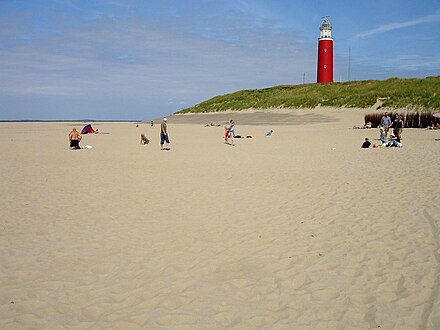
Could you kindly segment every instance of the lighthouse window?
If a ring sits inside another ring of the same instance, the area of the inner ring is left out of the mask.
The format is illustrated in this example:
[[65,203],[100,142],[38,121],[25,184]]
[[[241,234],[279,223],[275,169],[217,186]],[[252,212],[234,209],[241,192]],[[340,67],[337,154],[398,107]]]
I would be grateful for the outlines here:
[[327,48],[324,48],[324,52],[327,52]]
[[327,68],[327,65],[324,65],[324,69]]

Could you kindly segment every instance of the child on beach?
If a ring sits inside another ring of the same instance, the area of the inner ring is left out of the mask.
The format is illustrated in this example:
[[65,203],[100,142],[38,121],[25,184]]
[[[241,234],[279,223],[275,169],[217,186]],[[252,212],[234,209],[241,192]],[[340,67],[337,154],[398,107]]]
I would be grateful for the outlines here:
[[224,142],[226,144],[228,144],[229,132],[228,126],[225,125],[224,128],[225,129]]

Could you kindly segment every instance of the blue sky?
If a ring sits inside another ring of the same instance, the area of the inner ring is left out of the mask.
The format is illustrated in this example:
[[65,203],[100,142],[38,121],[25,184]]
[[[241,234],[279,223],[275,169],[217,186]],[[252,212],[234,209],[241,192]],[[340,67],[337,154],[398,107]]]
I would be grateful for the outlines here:
[[348,77],[348,51],[351,47],[351,80],[384,79],[391,77],[424,77],[440,74],[440,46],[438,33],[440,24],[440,2],[427,0],[336,1],[302,0],[158,0],[132,1],[113,0],[103,1],[46,0],[24,1],[0,0],[0,120],[38,119],[42,120],[90,118],[100,120],[140,120],[160,117],[201,102],[211,97],[243,89],[261,88],[284,84],[302,84],[305,75],[308,84],[316,81],[317,40],[322,16],[329,15],[333,27],[334,47],[334,81],[346,81]]

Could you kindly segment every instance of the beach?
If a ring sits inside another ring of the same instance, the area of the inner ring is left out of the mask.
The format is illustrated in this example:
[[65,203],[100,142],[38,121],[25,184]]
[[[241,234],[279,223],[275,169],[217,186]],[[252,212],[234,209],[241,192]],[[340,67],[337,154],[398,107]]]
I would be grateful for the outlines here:
[[[440,217],[439,188],[440,130],[403,129],[403,148],[359,148],[366,136],[375,144],[379,136],[378,129],[352,129],[353,125],[363,125],[363,109],[304,109],[291,112],[274,110],[216,114],[176,115],[168,117],[171,151],[160,151],[158,122],[151,128],[149,123],[91,123],[104,134],[84,134],[81,145],[91,145],[91,149],[72,150],[68,149],[68,134],[73,127],[80,130],[86,123],[0,123],[0,192],[0,329],[7,329],[103,329],[395,329],[440,329]],[[236,119],[236,133],[249,138],[235,139],[235,146],[223,144],[224,124],[228,119]],[[147,146],[139,143],[141,132],[151,141]],[[272,129],[272,137],[264,136]],[[221,126],[204,126],[211,123]]]

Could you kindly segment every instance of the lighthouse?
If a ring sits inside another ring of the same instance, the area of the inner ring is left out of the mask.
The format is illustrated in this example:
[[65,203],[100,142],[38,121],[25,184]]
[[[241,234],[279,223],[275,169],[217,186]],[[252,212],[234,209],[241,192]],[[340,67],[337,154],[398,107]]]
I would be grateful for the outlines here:
[[317,82],[320,83],[333,82],[333,47],[332,28],[328,18],[328,16],[324,16],[320,28],[320,35],[318,41],[318,49],[317,72]]

